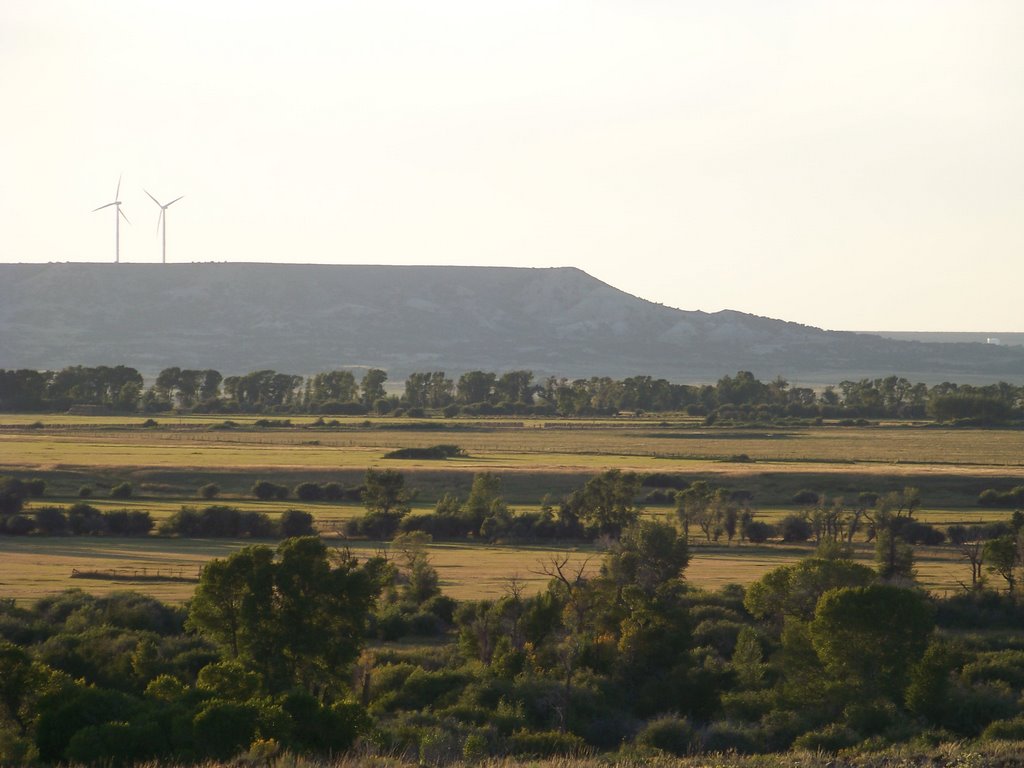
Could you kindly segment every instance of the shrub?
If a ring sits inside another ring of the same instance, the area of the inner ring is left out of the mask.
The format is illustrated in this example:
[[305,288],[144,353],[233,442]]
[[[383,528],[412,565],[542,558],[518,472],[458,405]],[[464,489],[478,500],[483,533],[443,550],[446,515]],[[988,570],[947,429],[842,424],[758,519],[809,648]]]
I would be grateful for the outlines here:
[[693,631],[693,639],[696,646],[711,646],[723,657],[731,656],[735,647],[739,633],[745,625],[739,622],[724,620],[706,620],[700,622]]
[[390,512],[368,512],[361,517],[348,520],[345,524],[345,531],[348,536],[364,536],[371,539],[385,540],[393,537],[403,519],[403,513],[394,511]]
[[748,541],[757,544],[764,543],[776,533],[774,526],[764,522],[755,520],[747,524],[744,530],[745,535]]
[[106,530],[106,519],[96,508],[84,503],[76,503],[68,509],[67,514],[69,527],[73,535],[92,535],[102,533]]
[[806,489],[802,489],[795,494],[792,498],[792,502],[795,504],[812,506],[819,502],[820,498],[819,494],[814,491]]
[[148,512],[139,510],[117,510],[103,513],[106,524],[106,529],[110,534],[126,536],[147,536],[154,526],[154,522]]
[[24,482],[24,486],[28,496],[34,498],[41,498],[45,493],[45,481],[40,478],[34,478]]
[[990,507],[1009,508],[1024,506],[1024,484],[1013,488],[1007,491],[1001,492],[992,488],[982,491],[978,498],[978,502],[980,506]]
[[28,493],[25,483],[16,478],[6,477],[0,477],[0,514],[15,514],[21,511],[27,497]]
[[67,518],[62,509],[55,507],[44,507],[35,511],[34,516],[35,529],[41,534],[51,536],[64,535],[67,531],[68,523]]
[[445,629],[443,622],[434,614],[425,611],[421,611],[412,615],[408,622],[409,634],[414,636],[425,637],[436,637],[442,635]]
[[414,447],[398,449],[385,454],[384,458],[399,459],[442,460],[450,458],[463,457],[467,455],[464,450],[455,445],[436,445],[431,447],[418,448]]
[[696,731],[686,718],[681,718],[675,715],[667,715],[648,722],[636,737],[636,743],[663,751],[675,756],[683,756],[693,751],[697,745],[698,741]]
[[407,677],[398,693],[394,705],[399,708],[416,710],[428,707],[442,707],[448,704],[454,704],[460,691],[471,679],[471,673],[447,669],[432,671],[417,668]]
[[1024,740],[1024,717],[1018,717],[1013,719],[1001,720],[996,721],[987,726],[981,735],[982,739],[988,741],[998,740],[1015,741],[1019,741]]
[[193,730],[197,743],[209,757],[225,760],[237,754],[249,745],[257,734],[259,725],[259,711],[254,705],[212,700],[203,707],[193,720]]
[[13,514],[0,517],[0,532],[9,535],[16,536],[27,535],[33,532],[35,526],[33,520],[26,516],[19,514]]
[[199,513],[192,507],[185,506],[160,523],[158,530],[161,535],[176,535],[184,537],[192,537],[201,535],[201,526]]
[[343,486],[336,482],[330,482],[322,485],[322,495],[324,500],[331,501],[337,501],[344,498],[345,492]]
[[281,537],[288,538],[302,536],[315,535],[315,531],[313,527],[313,517],[310,513],[299,510],[289,509],[282,513],[279,526]]
[[701,737],[701,744],[703,752],[735,752],[741,754],[751,754],[758,751],[760,738],[756,726],[733,723],[726,721],[718,721],[711,723],[702,730]]
[[426,601],[422,606],[422,610],[434,615],[443,622],[449,625],[454,624],[454,613],[458,605],[457,601],[449,596],[445,595],[436,595]]
[[308,482],[297,484],[293,491],[295,498],[304,501],[318,501],[323,499],[324,495],[322,487],[316,483]]
[[843,724],[834,723],[818,730],[806,733],[797,738],[794,743],[794,747],[814,752],[821,752],[834,753],[857,744],[860,740],[859,734]]
[[374,616],[375,633],[378,638],[385,641],[392,641],[397,640],[409,634],[409,623],[405,614],[399,605],[389,605]]
[[265,514],[257,512],[242,512],[239,519],[238,535],[251,538],[275,538],[278,534],[278,528],[270,518]]
[[515,756],[535,758],[542,758],[563,755],[573,755],[581,753],[585,748],[585,742],[578,736],[571,733],[564,733],[557,731],[531,731],[521,730],[510,735],[506,741],[508,753]]
[[133,488],[130,482],[125,481],[111,488],[110,497],[116,499],[127,499],[132,497],[133,493]]
[[734,691],[723,693],[721,698],[722,710],[728,719],[734,719],[744,721],[755,721],[764,717],[773,712],[778,704],[778,699],[776,693],[769,689],[760,689],[756,690],[748,690]]
[[79,498],[87,498],[91,496],[93,491],[92,487],[88,485],[82,485],[78,490],[77,494]]
[[214,483],[208,483],[203,485],[198,489],[197,494],[201,499],[211,500],[217,497],[220,493],[220,489],[218,485]]
[[785,516],[779,524],[778,528],[784,542],[791,543],[808,541],[813,532],[813,525],[802,516],[793,514]]
[[962,672],[962,678],[966,681],[971,683],[1003,681],[1016,689],[1024,689],[1024,651],[1016,650],[1005,650],[979,653],[974,660],[964,666]]
[[280,485],[264,480],[257,480],[252,487],[252,492],[255,497],[260,500],[286,499],[288,494],[288,490],[286,486]]

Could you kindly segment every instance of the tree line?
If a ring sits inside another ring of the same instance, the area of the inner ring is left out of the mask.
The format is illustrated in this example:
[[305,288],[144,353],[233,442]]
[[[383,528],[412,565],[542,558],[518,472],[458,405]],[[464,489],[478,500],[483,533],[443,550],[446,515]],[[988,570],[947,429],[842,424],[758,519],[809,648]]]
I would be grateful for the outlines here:
[[792,385],[781,377],[765,383],[746,370],[720,378],[714,385],[679,384],[643,375],[618,380],[608,377],[535,379],[532,371],[468,371],[454,380],[442,371],[413,372],[405,381],[402,395],[386,393],[387,372],[369,368],[358,381],[350,370],[334,370],[306,377],[264,370],[224,378],[217,370],[163,369],[148,388],[137,370],[125,366],[73,367],[58,371],[0,370],[0,411],[63,410],[76,405],[105,407],[115,411],[152,413],[164,411],[360,414],[368,413],[425,415],[429,410],[447,416],[509,413],[574,416],[606,415],[624,412],[684,412],[709,419],[756,420],[787,418],[908,418],[995,424],[1024,418],[1024,388],[1003,382],[982,386],[945,382],[931,387],[896,376],[843,382],[820,390]]

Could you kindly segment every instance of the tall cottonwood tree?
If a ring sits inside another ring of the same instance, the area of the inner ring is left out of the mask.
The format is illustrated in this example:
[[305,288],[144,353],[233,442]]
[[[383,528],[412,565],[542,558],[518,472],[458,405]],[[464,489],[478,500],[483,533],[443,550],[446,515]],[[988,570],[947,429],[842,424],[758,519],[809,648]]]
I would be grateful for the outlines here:
[[274,550],[262,545],[248,547],[224,560],[214,560],[204,570],[189,609],[189,624],[223,648],[230,657],[261,676],[266,692],[278,693],[298,687],[323,700],[337,699],[347,688],[347,668],[358,656],[364,640],[365,623],[379,589],[378,560],[361,565],[345,553],[332,552],[316,537],[287,539]]

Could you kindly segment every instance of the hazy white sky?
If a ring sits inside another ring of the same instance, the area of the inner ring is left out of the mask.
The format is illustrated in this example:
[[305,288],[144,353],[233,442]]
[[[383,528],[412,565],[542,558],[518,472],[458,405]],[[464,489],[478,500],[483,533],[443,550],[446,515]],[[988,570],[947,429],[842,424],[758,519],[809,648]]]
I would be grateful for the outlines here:
[[1020,295],[1024,280],[1024,15],[1021,0],[795,0],[451,1],[283,2],[4,0],[0,5],[0,261],[113,261],[114,210],[89,211],[111,200],[122,172],[122,262],[159,262],[158,211],[142,188],[164,201],[185,194],[168,212],[168,260],[539,266],[576,266],[635,295],[685,309],[735,309],[833,329],[1024,331]]

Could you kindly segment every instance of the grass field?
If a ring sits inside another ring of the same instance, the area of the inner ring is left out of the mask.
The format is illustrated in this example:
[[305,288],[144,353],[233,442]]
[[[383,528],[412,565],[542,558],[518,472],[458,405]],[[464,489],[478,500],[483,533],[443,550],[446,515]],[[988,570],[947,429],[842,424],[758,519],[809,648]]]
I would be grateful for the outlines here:
[[[143,539],[0,537],[0,596],[22,601],[69,588],[80,588],[96,594],[128,589],[177,603],[189,599],[195,584],[181,582],[75,579],[72,570],[112,572],[125,575],[196,577],[202,565],[213,558],[225,557],[247,545],[264,542],[219,540],[147,538]],[[444,592],[462,600],[500,597],[513,575],[523,582],[528,591],[541,590],[548,580],[541,572],[545,561],[566,551],[555,546],[493,546],[471,543],[434,543],[429,549],[432,563],[438,570]],[[699,587],[716,588],[729,584],[748,584],[772,569],[812,554],[813,546],[765,545],[727,546],[694,544],[686,579]],[[952,547],[918,548],[915,554],[918,579],[927,588],[942,594],[961,590],[960,582],[969,581],[969,570]],[[328,539],[361,559],[387,551],[387,545],[379,542],[340,542]],[[601,552],[595,546],[569,550],[574,563],[588,560],[590,568],[598,567]],[[870,565],[874,554],[868,545],[857,545],[855,559]]]
[[[938,525],[1006,519],[1009,512],[977,509],[977,494],[986,487],[1007,488],[1024,483],[1024,431],[938,428],[903,424],[877,426],[758,429],[713,429],[688,418],[422,420],[338,418],[336,426],[315,426],[311,417],[293,417],[291,427],[256,428],[257,416],[157,416],[158,427],[143,428],[144,417],[7,414],[0,417],[0,473],[46,479],[48,495],[34,504],[74,504],[80,484],[95,488],[89,503],[102,509],[142,509],[159,521],[183,506],[222,503],[274,515],[292,507],[311,511],[322,534],[335,537],[343,521],[363,512],[356,503],[257,502],[247,492],[259,477],[289,485],[305,481],[358,484],[367,467],[399,469],[419,492],[416,508],[428,510],[444,491],[466,496],[475,472],[490,471],[501,475],[506,499],[518,508],[535,508],[546,494],[558,499],[605,468],[670,473],[752,491],[760,518],[771,522],[795,510],[789,500],[800,487],[853,498],[861,490],[885,491],[912,484],[921,488],[924,505],[919,518]],[[71,570],[164,569],[194,574],[206,560],[227,554],[248,542],[141,539],[16,539],[0,537],[0,595],[23,599],[75,585],[94,591],[133,588],[172,600],[186,599],[193,586],[181,583],[71,580]],[[514,572],[538,589],[544,580],[532,572],[553,549],[469,544],[435,544],[430,551],[448,592],[457,597],[495,596]],[[695,538],[694,559],[687,575],[693,583],[709,586],[750,582],[771,568],[807,554],[808,548],[775,546],[708,547]],[[918,574],[925,586],[938,591],[954,590],[969,572],[951,548],[918,548]],[[383,459],[388,450],[442,444],[458,444],[469,456],[445,461]],[[124,479],[133,482],[137,497],[124,501],[107,499],[107,489]],[[197,487],[215,481],[224,493],[215,503],[195,498]],[[350,543],[358,555],[376,551],[378,544]],[[670,507],[650,507],[648,515],[669,514]],[[863,545],[857,557],[870,561],[870,547]],[[228,418],[238,427],[221,429]]]
[[[218,540],[143,538],[139,539],[0,537],[0,596],[23,601],[68,588],[80,588],[95,594],[130,589],[173,602],[182,602],[190,597],[195,585],[191,583],[119,580],[115,581],[71,578],[72,570],[116,572],[125,576],[140,575],[196,576],[203,565],[211,559],[225,557],[247,545],[264,542]],[[453,543],[436,543],[430,547],[431,562],[439,572],[443,591],[459,599],[501,596],[510,578],[515,576],[530,590],[540,590],[548,579],[539,573],[543,561],[563,551],[555,547],[508,547]],[[387,551],[386,544],[375,542],[331,542],[348,549],[361,560]],[[573,562],[590,558],[594,568],[598,564],[597,550],[584,549],[571,552]]]
[[[475,472],[490,471],[502,474],[508,498],[515,503],[537,503],[547,492],[558,496],[581,484],[589,475],[608,469],[677,473],[754,491],[759,504],[783,503],[802,486],[844,495],[916,484],[935,506],[969,506],[986,487],[1008,488],[1024,482],[1024,430],[940,429],[907,425],[759,430],[709,429],[684,420],[631,419],[586,421],[518,420],[392,420],[340,419],[338,427],[313,427],[310,418],[295,419],[291,428],[253,428],[254,417],[237,417],[238,429],[212,430],[224,417],[163,417],[156,429],[141,429],[142,420],[122,417],[47,417],[6,415],[0,428],[0,471],[24,476],[45,475],[54,493],[70,495],[83,483],[102,488],[130,479],[146,496],[188,497],[204,482],[217,482],[228,494],[241,495],[261,476],[291,485],[308,480],[357,484],[366,467],[395,468],[407,474],[428,500],[450,489],[467,489]],[[398,448],[429,446],[451,442],[466,450],[468,457],[441,461],[384,459],[386,453]],[[27,428],[38,420],[43,428]]]

